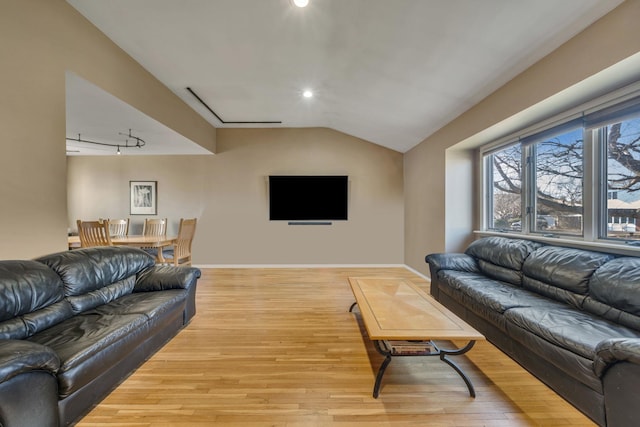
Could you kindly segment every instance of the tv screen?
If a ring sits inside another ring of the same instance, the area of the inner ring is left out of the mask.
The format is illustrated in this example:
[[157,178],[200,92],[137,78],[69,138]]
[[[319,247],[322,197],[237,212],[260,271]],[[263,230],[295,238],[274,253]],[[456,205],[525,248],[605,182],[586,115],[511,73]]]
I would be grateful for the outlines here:
[[269,202],[270,220],[308,221],[321,220],[347,220],[348,214],[348,176],[269,176]]

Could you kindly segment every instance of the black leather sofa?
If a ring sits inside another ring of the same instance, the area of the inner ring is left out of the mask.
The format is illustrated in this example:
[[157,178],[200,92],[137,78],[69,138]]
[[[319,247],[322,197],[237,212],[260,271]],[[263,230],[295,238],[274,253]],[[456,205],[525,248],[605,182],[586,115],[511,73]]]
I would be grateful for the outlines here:
[[640,419],[640,258],[544,244],[532,241],[499,237],[484,237],[473,242],[464,253],[426,255],[431,277],[431,295],[481,332],[495,345],[601,426],[622,427],[637,425]]
[[190,267],[157,266],[153,257],[139,249],[122,247],[102,247],[75,250],[48,255],[34,260],[0,261],[0,427],[47,427],[72,425],[189,322],[195,314],[195,292],[200,270]]

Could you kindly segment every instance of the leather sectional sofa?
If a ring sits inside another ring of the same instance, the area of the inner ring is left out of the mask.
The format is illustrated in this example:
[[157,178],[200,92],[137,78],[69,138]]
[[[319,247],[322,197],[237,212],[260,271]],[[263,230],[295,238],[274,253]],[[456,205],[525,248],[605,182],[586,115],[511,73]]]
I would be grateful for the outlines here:
[[484,237],[473,242],[462,254],[431,254],[426,257],[431,276],[431,294],[438,300],[482,333],[495,345],[601,426],[626,427],[637,424],[640,419],[640,258],[544,244],[532,241],[499,237]]
[[186,325],[195,314],[195,291],[200,272],[197,268],[155,265],[154,258],[140,249],[121,247],[102,247],[75,250],[48,255],[34,260],[0,261],[0,427],[31,427],[66,426],[76,422],[123,380]]

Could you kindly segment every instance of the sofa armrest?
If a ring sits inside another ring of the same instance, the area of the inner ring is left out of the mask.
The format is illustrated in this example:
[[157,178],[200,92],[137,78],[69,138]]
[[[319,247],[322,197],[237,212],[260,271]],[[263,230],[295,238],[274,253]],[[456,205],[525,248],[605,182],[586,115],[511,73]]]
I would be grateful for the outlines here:
[[58,397],[57,380],[55,374],[61,365],[56,353],[50,348],[33,342],[20,340],[0,340],[0,425],[9,426],[24,426],[55,427],[59,426]]
[[608,339],[601,342],[596,346],[596,357],[594,361],[594,372],[601,378],[609,367],[620,362],[628,362],[634,364],[640,365],[640,339],[636,338],[619,338],[615,339]]
[[60,361],[56,353],[48,347],[28,341],[20,340],[0,340],[0,383],[5,382],[21,374],[36,371],[45,371],[55,375],[60,366]]
[[144,292],[165,290],[172,289],[189,289],[194,286],[197,280],[201,276],[201,272],[198,268],[192,267],[179,267],[164,265],[156,265],[145,270],[138,274],[133,292]]
[[596,348],[596,358],[594,362],[594,371],[602,378],[604,397],[605,417],[607,421],[607,426],[616,427],[635,425],[640,417],[640,408],[637,404],[637,386],[640,381],[640,338],[610,339],[600,342]]
[[164,265],[156,265],[138,274],[133,292],[146,292],[167,290],[174,289],[183,289],[187,291],[185,310],[183,314],[183,324],[187,325],[196,313],[196,285],[197,281],[201,276],[201,272],[198,268],[190,267],[180,267]]
[[472,272],[479,272],[478,264],[476,259],[468,255],[460,253],[440,253],[436,254],[426,255],[425,260],[429,265],[432,273],[436,273],[441,270],[452,270]]
[[436,253],[434,254],[430,254],[425,257],[425,261],[429,264],[431,284],[430,291],[431,295],[438,301],[440,298],[439,288],[440,286],[440,282],[438,278],[438,272],[442,270],[452,270],[472,272],[479,272],[478,264],[476,259],[466,254],[460,253]]

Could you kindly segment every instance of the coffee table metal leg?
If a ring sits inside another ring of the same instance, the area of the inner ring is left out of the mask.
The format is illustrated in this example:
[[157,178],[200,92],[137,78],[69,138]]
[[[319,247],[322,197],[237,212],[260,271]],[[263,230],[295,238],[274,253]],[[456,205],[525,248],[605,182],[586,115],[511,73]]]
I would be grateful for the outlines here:
[[475,341],[471,340],[464,348],[453,350],[440,349],[440,359],[452,367],[460,376],[463,379],[467,386],[471,397],[475,398],[476,396],[474,387],[470,380],[458,365],[446,357],[449,355],[453,356],[457,355],[461,355],[469,351],[475,345]]
[[385,356],[385,360],[382,363],[378,371],[375,382],[373,392],[373,397],[376,398],[378,397],[382,379],[384,374],[387,367],[390,363],[392,358],[390,353],[382,349],[378,340],[374,340],[374,344],[377,351],[381,354]]
[[[464,381],[469,391],[470,396],[474,398],[476,397],[475,389],[471,381],[464,372],[454,361],[450,360],[447,356],[455,356],[464,354],[473,348],[475,341],[473,340],[467,343],[463,348],[450,350],[437,348],[437,351],[430,356],[439,356],[440,360],[446,363],[453,368]],[[382,379],[386,370],[392,359],[391,353],[383,349],[379,341],[377,340],[373,340],[376,349],[380,354],[385,356],[385,359],[382,363],[378,371],[375,382],[373,392],[373,397],[378,398]]]

